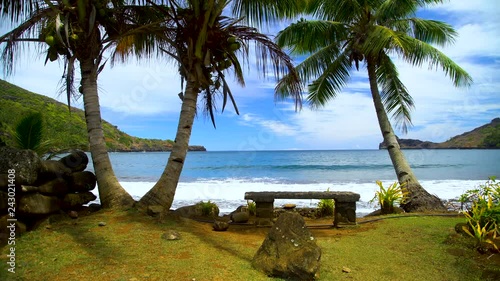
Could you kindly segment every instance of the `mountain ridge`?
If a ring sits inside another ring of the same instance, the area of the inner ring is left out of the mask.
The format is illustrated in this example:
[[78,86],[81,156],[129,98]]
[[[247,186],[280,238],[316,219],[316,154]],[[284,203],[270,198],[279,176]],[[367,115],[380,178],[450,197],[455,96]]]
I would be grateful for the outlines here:
[[[43,116],[46,130],[45,135],[50,137],[52,146],[50,150],[55,151],[71,149],[80,149],[88,151],[89,147],[86,128],[84,111],[72,106],[69,111],[67,105],[48,97],[34,93],[3,80],[0,79],[0,139],[8,145],[12,145],[15,124],[23,117],[32,112],[41,112]],[[102,124],[108,151],[120,152],[157,151],[171,151],[173,144],[172,140],[149,139],[136,137],[130,135],[118,129],[119,128],[103,119]],[[206,151],[206,148],[200,145],[193,145],[188,147],[190,151]]]

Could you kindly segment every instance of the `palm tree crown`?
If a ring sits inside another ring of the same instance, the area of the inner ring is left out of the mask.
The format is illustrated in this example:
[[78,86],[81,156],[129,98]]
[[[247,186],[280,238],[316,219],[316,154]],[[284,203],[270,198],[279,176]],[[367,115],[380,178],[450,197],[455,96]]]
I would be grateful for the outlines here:
[[[415,67],[426,63],[435,68],[440,67],[452,80],[455,86],[469,85],[472,81],[471,77],[460,67],[433,45],[444,46],[453,42],[456,33],[451,26],[443,22],[418,18],[416,16],[417,9],[427,5],[443,2],[439,0],[344,0],[334,1],[312,0],[305,11],[314,15],[318,20],[300,20],[279,33],[277,41],[280,46],[288,47],[296,54],[312,54],[296,67],[303,81],[313,81],[309,86],[308,101],[315,107],[321,106],[341,92],[349,80],[353,64],[358,71],[360,63],[372,61],[376,70],[376,79],[381,88],[381,94],[386,110],[392,114],[400,128],[405,132],[411,123],[411,111],[413,107],[413,100],[403,83],[399,80],[397,69],[390,56],[398,56]],[[288,91],[285,83],[280,91]]]
[[[412,97],[398,76],[398,71],[390,56],[398,56],[415,67],[428,62],[430,67],[440,67],[452,80],[455,86],[468,86],[472,81],[471,77],[462,69],[433,45],[442,46],[452,42],[456,33],[450,25],[438,21],[416,18],[417,9],[428,5],[443,2],[439,0],[311,0],[305,10],[315,16],[319,20],[300,20],[278,34],[278,44],[290,48],[295,54],[312,54],[296,67],[299,74],[304,81],[312,81],[308,88],[309,92],[308,99],[313,107],[322,106],[337,96],[348,83],[353,66],[358,71],[361,62],[366,65],[371,92],[381,132],[400,184],[404,184],[410,198],[401,206],[407,211],[441,211],[446,208],[438,198],[428,193],[419,183],[399,146],[386,112],[390,113],[404,133],[411,124],[411,111],[414,106]],[[289,91],[287,83],[280,83],[278,90],[285,93]],[[282,81],[288,81],[286,76]]]

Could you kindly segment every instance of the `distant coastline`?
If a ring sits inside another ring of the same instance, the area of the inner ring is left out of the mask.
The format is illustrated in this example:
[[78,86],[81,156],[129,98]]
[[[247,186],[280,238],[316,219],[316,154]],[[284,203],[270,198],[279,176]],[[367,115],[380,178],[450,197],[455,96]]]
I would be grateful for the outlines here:
[[[170,152],[172,149],[172,147],[166,147],[168,148],[154,149],[111,149],[107,151],[109,152]],[[206,152],[207,150],[204,146],[198,145],[188,146],[188,151],[197,151]]]
[[[500,118],[495,118],[489,123],[476,128],[471,131],[455,136],[444,142],[438,143],[427,141],[423,141],[416,139],[400,139],[397,137],[401,149],[500,149]],[[387,145],[383,142],[379,144],[379,149],[387,149]]]

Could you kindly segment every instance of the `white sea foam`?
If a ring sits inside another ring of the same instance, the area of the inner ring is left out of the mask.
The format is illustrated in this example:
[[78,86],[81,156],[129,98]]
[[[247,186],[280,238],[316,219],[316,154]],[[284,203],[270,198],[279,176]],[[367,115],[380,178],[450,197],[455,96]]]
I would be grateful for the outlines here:
[[[368,202],[374,195],[378,188],[375,183],[360,183],[350,182],[330,183],[296,184],[279,183],[273,182],[268,179],[255,179],[251,180],[233,179],[226,179],[224,180],[203,180],[191,182],[180,182],[177,188],[172,208],[177,208],[181,206],[190,205],[200,201],[207,201],[209,200],[218,204],[222,213],[229,213],[241,205],[247,204],[244,198],[245,192],[254,191],[326,191],[328,188],[331,191],[351,191],[360,194],[360,201],[357,206],[357,213],[364,214],[374,211],[376,206],[371,206]],[[467,190],[472,189],[485,182],[477,180],[432,180],[430,181],[421,181],[421,183],[428,192],[437,196],[442,199],[456,199]],[[121,182],[122,186],[128,192],[137,200],[141,198],[145,193],[151,189],[154,184],[153,182]],[[280,206],[287,202],[296,204],[301,207],[311,207],[316,206],[318,200],[299,200],[277,199],[274,206]],[[391,184],[393,182],[385,181],[384,186]],[[98,196],[97,189],[93,192]],[[98,199],[94,202],[98,203]]]

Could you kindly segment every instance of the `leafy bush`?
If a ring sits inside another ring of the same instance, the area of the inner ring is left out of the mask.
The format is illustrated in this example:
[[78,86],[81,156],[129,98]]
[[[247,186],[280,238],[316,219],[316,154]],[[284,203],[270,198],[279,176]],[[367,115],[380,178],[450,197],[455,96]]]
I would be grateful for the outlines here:
[[462,211],[467,219],[468,227],[463,228],[466,233],[476,239],[478,247],[485,243],[491,244],[498,250],[497,246],[495,245],[494,240],[499,233],[500,235],[500,182],[497,182],[495,177],[490,177],[488,181],[484,184],[475,189],[466,191],[459,199],[462,204]]
[[404,187],[404,184],[401,185],[397,182],[395,182],[386,189],[381,181],[376,181],[376,183],[379,187],[379,191],[376,191],[375,196],[370,201],[370,203],[377,201],[381,208],[382,214],[389,214],[394,212],[394,204],[396,203],[400,204],[405,202],[408,193]]
[[[320,199],[319,203],[318,204],[318,208],[317,215],[321,217],[328,216],[333,216],[334,214],[334,200],[332,199]],[[327,192],[330,191],[328,187]]]
[[208,202],[201,201],[196,204],[197,208],[200,210],[202,215],[205,216],[218,216],[219,212],[219,209],[217,205],[209,200]]
[[250,215],[256,215],[256,203],[252,201],[247,201],[247,208]]

